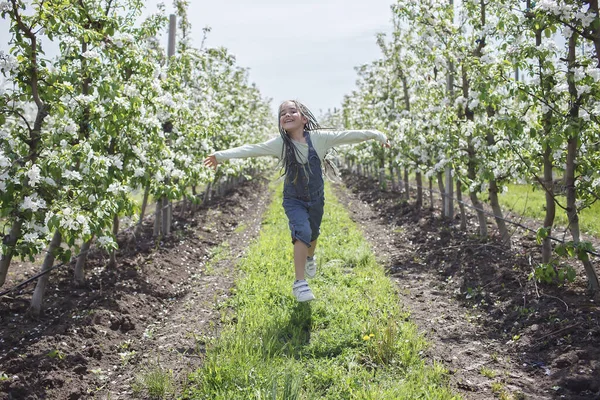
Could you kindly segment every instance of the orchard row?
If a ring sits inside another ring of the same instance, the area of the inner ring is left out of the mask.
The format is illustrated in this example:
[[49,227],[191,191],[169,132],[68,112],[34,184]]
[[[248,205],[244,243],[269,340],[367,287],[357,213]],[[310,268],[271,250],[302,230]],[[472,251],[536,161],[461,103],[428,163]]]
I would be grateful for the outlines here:
[[[511,0],[488,1],[466,0],[454,4],[453,0],[399,1],[391,7],[394,30],[390,37],[378,36],[381,58],[359,68],[357,88],[346,96],[342,109],[329,112],[328,124],[344,127],[375,127],[389,134],[395,145],[390,153],[368,143],[348,150],[344,155],[358,164],[375,163],[381,168],[385,167],[393,174],[402,170],[416,174],[418,184],[425,178],[436,179],[442,192],[451,194],[454,186],[458,195],[465,191],[475,207],[482,209],[480,198],[488,196],[503,242],[510,246],[510,237],[498,199],[498,193],[510,182],[537,184],[546,194],[546,218],[537,235],[542,245],[542,261],[535,272],[540,280],[555,281],[567,277],[560,257],[565,254],[578,257],[583,263],[591,291],[599,291],[598,278],[589,257],[590,243],[580,240],[579,212],[600,199],[600,22],[597,2],[570,0],[519,1]],[[571,241],[554,249],[550,240],[557,211],[568,213]],[[478,211],[480,236],[487,236],[486,215]]]
[[[222,177],[245,175],[250,168],[260,169],[261,165],[252,160],[232,162],[215,177],[213,171],[203,167],[202,159],[215,150],[264,140],[269,132],[274,132],[269,104],[248,80],[246,70],[236,65],[235,58],[223,48],[194,47],[190,38],[190,24],[187,14],[187,1],[175,0],[177,27],[172,23],[169,31],[177,44],[166,52],[158,38],[165,35],[170,21],[162,5],[157,12],[140,22],[143,2],[134,0],[105,0],[76,2],[65,0],[30,1],[11,0],[0,2],[0,15],[10,22],[10,52],[0,54],[0,69],[4,79],[0,87],[0,221],[4,238],[1,249],[0,287],[4,282],[13,257],[33,257],[48,248],[43,269],[50,268],[56,255],[66,261],[89,247],[92,241],[114,253],[118,220],[124,217],[139,218],[139,211],[130,194],[136,189],[165,203],[189,196],[189,188],[201,188]],[[39,313],[47,275],[38,281],[31,310]],[[58,45],[59,54],[50,58],[45,55],[43,43]],[[76,279],[83,283],[83,263],[78,263]]]

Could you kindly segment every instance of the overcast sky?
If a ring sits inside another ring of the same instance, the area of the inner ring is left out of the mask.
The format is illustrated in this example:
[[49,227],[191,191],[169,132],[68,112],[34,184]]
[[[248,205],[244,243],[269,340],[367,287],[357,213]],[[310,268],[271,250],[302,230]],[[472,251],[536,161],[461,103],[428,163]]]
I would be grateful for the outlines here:
[[[375,41],[375,35],[380,32],[391,33],[391,0],[309,0],[301,1],[261,0],[190,0],[189,12],[194,45],[199,47],[202,39],[202,29],[207,26],[213,28],[205,45],[213,47],[223,46],[236,56],[238,65],[249,68],[250,81],[255,82],[263,95],[272,99],[272,105],[274,109],[283,101],[290,98],[302,101],[317,114],[330,108],[339,107],[344,95],[353,90],[356,77],[354,67],[375,60],[381,56]],[[9,34],[6,21],[0,20],[0,49],[6,51]],[[155,12],[158,0],[147,0],[145,15]],[[168,13],[172,11],[171,2],[165,1]]]

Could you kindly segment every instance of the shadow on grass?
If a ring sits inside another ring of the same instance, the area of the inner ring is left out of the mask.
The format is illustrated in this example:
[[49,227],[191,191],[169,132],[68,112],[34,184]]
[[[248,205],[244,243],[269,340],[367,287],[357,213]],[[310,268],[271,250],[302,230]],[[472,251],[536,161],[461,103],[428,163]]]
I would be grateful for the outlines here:
[[296,358],[300,358],[303,353],[305,347],[310,343],[312,322],[312,311],[310,303],[297,303],[291,311],[288,319],[279,320],[272,325],[266,327],[262,334],[263,342],[263,353],[269,357],[284,355]]

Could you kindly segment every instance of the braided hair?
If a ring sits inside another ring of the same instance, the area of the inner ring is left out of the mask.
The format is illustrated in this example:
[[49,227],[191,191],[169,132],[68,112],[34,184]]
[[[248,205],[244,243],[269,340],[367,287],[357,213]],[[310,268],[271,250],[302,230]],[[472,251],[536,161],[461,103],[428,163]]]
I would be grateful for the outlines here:
[[[306,173],[306,166],[298,162],[300,153],[297,147],[293,143],[291,139],[281,125],[281,118],[279,118],[283,104],[290,102],[294,104],[302,116],[306,118],[307,122],[304,126],[304,131],[311,131],[323,129],[319,124],[310,110],[303,104],[296,100],[289,100],[282,102],[279,108],[278,123],[279,132],[283,141],[282,158],[281,156],[282,168],[282,175],[286,175],[286,179],[290,179],[292,182],[296,182],[299,171],[299,167],[304,168],[305,176],[309,177]],[[293,179],[287,174],[291,171],[290,170],[295,171]]]

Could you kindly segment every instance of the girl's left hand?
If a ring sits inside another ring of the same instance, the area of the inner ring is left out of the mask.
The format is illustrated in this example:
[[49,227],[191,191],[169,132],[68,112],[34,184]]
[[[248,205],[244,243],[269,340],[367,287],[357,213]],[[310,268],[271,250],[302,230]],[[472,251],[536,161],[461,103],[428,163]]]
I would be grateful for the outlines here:
[[206,167],[210,167],[216,170],[218,163],[218,162],[215,155],[213,154],[211,154],[204,159],[204,164]]

